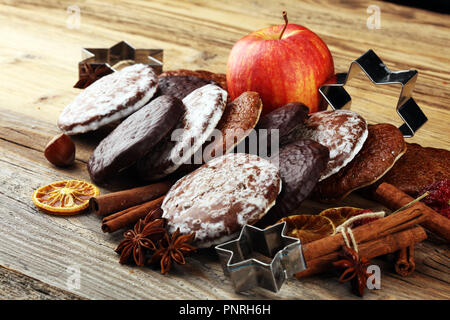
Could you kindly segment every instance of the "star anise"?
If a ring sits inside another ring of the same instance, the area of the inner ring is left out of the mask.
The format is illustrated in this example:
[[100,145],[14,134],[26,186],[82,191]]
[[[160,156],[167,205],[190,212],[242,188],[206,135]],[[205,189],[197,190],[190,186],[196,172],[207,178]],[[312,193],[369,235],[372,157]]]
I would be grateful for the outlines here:
[[358,253],[354,249],[344,246],[340,255],[342,259],[332,263],[334,266],[341,269],[345,269],[339,279],[340,284],[351,280],[351,285],[354,293],[361,297],[363,296],[364,292],[367,282],[368,277],[371,275],[367,271],[368,266],[370,265],[370,261],[364,257],[360,257]]
[[156,248],[155,241],[159,240],[165,234],[166,230],[164,227],[164,219],[156,219],[146,224],[141,218],[135,225],[133,230],[129,230],[124,233],[124,239],[118,246],[115,251],[120,254],[120,263],[125,264],[129,262],[131,257],[132,256],[136,265],[143,266],[145,262],[145,257],[148,250],[154,251]]
[[185,255],[196,251],[196,248],[190,244],[194,239],[195,233],[184,235],[180,235],[179,228],[171,235],[168,233],[165,234],[163,239],[158,242],[159,249],[155,251],[150,260],[150,263],[160,262],[161,274],[166,274],[170,269],[172,264],[172,260],[181,265],[185,264]]
[[81,68],[81,70],[78,82],[74,86],[74,88],[78,88],[83,89],[87,87],[94,82],[104,76],[110,74],[114,72],[110,67],[105,64],[93,65],[86,63],[84,63]]

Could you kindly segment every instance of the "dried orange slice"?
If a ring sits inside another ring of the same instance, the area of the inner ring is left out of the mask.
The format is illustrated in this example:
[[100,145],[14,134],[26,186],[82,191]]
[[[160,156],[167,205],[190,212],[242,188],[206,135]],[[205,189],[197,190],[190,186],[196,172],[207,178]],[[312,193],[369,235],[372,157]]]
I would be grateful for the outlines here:
[[293,237],[299,238],[303,244],[323,238],[335,234],[335,227],[332,221],[328,218],[323,216],[315,215],[295,215],[282,218],[277,223],[285,221],[286,223],[286,235]]
[[39,188],[33,193],[33,201],[36,206],[46,212],[47,212],[59,215],[70,215],[79,213],[88,207],[89,199],[99,195],[99,189],[94,185],[85,181],[75,180],[66,180],[55,182]]
[[361,213],[364,209],[351,207],[339,207],[337,208],[333,208],[327,209],[323,211],[319,214],[319,216],[323,216],[329,218],[333,223],[336,228],[346,221],[350,218]]

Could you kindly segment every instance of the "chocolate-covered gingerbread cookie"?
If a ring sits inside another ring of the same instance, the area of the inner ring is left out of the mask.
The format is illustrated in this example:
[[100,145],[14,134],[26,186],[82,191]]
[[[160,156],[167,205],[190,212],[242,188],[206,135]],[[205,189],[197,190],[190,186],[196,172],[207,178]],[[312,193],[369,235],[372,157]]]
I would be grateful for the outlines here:
[[88,162],[88,171],[93,181],[100,182],[112,176],[122,170],[130,166],[145,155],[163,138],[171,132],[173,128],[177,125],[185,110],[182,101],[174,97],[165,95],[157,98],[130,116],[115,128],[108,136],[103,139],[94,151]]
[[275,205],[260,222],[260,226],[266,226],[275,222],[283,217],[291,215],[310,194],[316,185],[329,160],[329,153],[328,148],[310,139],[299,140],[281,147],[278,154],[274,155],[270,161],[279,166],[279,169],[283,187]]
[[185,98],[188,94],[197,89],[208,84],[217,84],[216,82],[194,76],[165,76],[158,78],[158,94],[163,95],[170,95],[175,97],[181,99]]
[[269,137],[271,130],[279,130],[278,135],[280,140],[280,144],[284,144],[286,137],[294,128],[303,123],[308,118],[309,108],[303,104],[298,102],[293,102],[274,110],[271,112],[261,117],[259,121],[257,126],[257,130],[262,129],[266,129]]
[[160,79],[161,77],[172,76],[193,76],[216,82],[222,89],[227,90],[226,75],[222,73],[214,73],[209,71],[203,70],[195,70],[181,69],[178,69],[174,70],[170,70],[163,73],[159,75]]

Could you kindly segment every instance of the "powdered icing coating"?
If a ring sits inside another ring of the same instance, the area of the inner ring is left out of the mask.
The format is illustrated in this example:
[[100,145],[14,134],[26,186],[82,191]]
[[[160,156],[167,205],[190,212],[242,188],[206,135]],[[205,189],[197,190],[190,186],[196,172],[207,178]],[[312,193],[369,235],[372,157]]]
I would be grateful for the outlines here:
[[105,138],[100,143],[95,149],[88,162],[88,169],[92,180],[98,182],[106,178],[115,174],[121,170],[130,166],[146,154],[164,137],[173,130],[184,113],[184,107],[181,101],[174,97],[165,95],[158,97],[126,119],[120,124]]
[[268,161],[257,156],[248,154],[239,153],[225,155],[212,160],[195,171],[179,180],[171,189],[166,196],[162,205],[163,215],[168,221],[169,232],[173,232],[179,227],[182,234],[196,232],[196,245],[201,248],[208,247],[232,238],[246,223],[251,224],[256,223],[272,207],[281,188],[281,180],[277,167]]
[[332,110],[313,113],[309,119],[305,123],[298,126],[294,131],[294,135],[295,139],[311,139],[327,147],[330,152],[330,159],[326,168],[322,174],[319,181],[323,180],[337,172],[348,164],[358,153],[361,149],[368,135],[367,123],[361,116],[354,112],[347,110]]
[[185,162],[199,149],[212,133],[221,118],[225,108],[227,100],[227,92],[216,85],[208,84],[192,92],[182,100],[186,108],[186,112],[179,128],[174,133],[173,141],[167,139],[152,152],[138,162],[138,169],[141,175],[145,179],[157,179],[165,176],[173,172]]
[[157,89],[157,77],[151,67],[141,64],[135,64],[101,78],[85,89],[63,110],[58,119],[58,127],[67,134],[76,134],[91,131],[129,115],[144,106],[153,96]]

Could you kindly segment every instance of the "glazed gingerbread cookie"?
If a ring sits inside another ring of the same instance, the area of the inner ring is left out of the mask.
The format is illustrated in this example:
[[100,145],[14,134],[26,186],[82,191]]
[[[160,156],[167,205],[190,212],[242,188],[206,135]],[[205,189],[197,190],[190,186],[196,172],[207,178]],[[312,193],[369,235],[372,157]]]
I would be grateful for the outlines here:
[[311,139],[327,147],[330,152],[330,159],[320,179],[323,180],[336,173],[350,162],[359,152],[363,146],[368,134],[368,128],[365,119],[356,113],[348,110],[332,110],[313,113],[305,122],[294,129],[286,140],[290,142],[300,139]]
[[214,159],[177,181],[167,194],[162,204],[163,218],[167,219],[168,231],[173,232],[179,228],[182,234],[187,234],[195,232],[196,247],[203,248],[229,240],[236,235],[245,224],[253,224],[263,217],[274,204],[281,189],[281,180],[277,167],[270,162],[257,156],[243,153],[232,153]]
[[84,133],[90,131],[96,130],[101,127],[128,116],[142,107],[147,104],[157,91],[158,80],[156,75],[151,67],[141,64],[135,64],[101,78],[85,89],[68,105],[63,110],[58,119],[57,125],[63,132],[70,135]]

